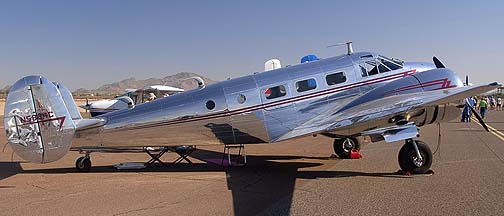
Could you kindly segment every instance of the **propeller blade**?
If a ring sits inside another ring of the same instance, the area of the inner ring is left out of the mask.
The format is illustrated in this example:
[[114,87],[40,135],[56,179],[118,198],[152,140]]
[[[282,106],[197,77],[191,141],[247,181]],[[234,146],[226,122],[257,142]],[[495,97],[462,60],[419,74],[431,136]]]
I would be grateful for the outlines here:
[[468,75],[466,75],[465,80],[466,87],[467,86],[469,86],[469,80]]
[[86,98],[86,107],[89,107],[90,106],[88,98]]
[[466,105],[470,108],[472,112],[478,120],[479,122],[486,131],[489,132],[489,130],[486,124],[477,111],[469,102],[467,98],[466,101]]
[[445,67],[438,58],[434,56],[433,59],[433,61],[436,66],[436,68],[445,68]]

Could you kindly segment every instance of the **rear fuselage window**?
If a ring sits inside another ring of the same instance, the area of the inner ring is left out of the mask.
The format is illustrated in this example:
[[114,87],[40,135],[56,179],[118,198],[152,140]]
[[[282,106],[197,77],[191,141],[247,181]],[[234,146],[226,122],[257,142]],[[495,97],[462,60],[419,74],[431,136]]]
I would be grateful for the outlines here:
[[216,104],[215,103],[214,101],[210,100],[206,102],[206,108],[209,110],[213,110],[214,109]]
[[332,74],[326,76],[326,81],[328,85],[333,85],[341,83],[346,82],[346,74],[343,72],[340,72]]
[[316,80],[314,79],[309,79],[305,80],[296,82],[296,91],[298,92],[302,92],[314,89],[317,87]]
[[271,87],[264,90],[265,97],[268,99],[272,99],[284,96],[286,95],[286,89],[284,85],[280,85],[280,86]]

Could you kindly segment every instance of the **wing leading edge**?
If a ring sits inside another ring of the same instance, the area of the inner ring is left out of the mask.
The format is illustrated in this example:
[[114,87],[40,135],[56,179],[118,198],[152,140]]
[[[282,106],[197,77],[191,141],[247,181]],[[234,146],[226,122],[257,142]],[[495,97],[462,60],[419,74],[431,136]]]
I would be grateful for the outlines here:
[[417,92],[413,93],[390,96],[364,103],[342,111],[329,111],[321,114],[297,127],[291,131],[278,138],[278,141],[305,135],[332,132],[352,127],[362,127],[361,132],[368,129],[371,122],[383,122],[395,116],[416,110],[433,106],[458,102],[462,105],[465,98],[484,93],[495,89],[503,85],[495,82],[486,85],[474,86],[467,86],[448,89],[442,89],[438,90]]

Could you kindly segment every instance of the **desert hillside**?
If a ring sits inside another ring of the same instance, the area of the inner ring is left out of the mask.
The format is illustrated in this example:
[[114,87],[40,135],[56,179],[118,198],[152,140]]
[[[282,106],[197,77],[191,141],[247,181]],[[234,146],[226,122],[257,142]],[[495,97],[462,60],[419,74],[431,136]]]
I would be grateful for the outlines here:
[[[134,89],[152,85],[166,85],[184,89],[187,90],[192,89],[197,87],[197,83],[190,77],[200,77],[208,84],[214,83],[215,81],[203,76],[194,73],[186,72],[183,72],[168,76],[161,78],[154,78],[142,79],[130,78],[109,84],[105,84],[95,89],[88,89],[80,88],[72,92],[76,98],[86,98],[91,94],[98,96],[103,96],[107,98],[111,95],[116,95],[122,93],[126,89]],[[11,86],[7,85],[0,89],[0,98],[5,98]]]
[[93,94],[104,95],[104,94],[113,95],[121,93],[126,89],[135,88],[141,88],[146,86],[155,85],[166,85],[184,89],[186,90],[196,88],[198,84],[194,80],[189,78],[197,76],[200,77],[208,84],[214,83],[215,81],[200,75],[193,73],[186,72],[182,72],[174,75],[167,76],[163,78],[154,78],[142,79],[130,78],[109,84],[102,85],[101,87],[92,90],[82,89],[78,89],[74,91],[74,95],[81,95],[93,93]]

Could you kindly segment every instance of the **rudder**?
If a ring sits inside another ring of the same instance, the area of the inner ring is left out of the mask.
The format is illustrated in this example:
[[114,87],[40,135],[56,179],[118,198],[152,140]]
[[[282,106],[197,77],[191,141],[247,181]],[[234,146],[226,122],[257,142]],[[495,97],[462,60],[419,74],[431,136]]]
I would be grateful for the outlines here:
[[6,101],[4,113],[4,123],[7,139],[14,151],[22,158],[30,162],[39,163],[48,163],[62,158],[69,150],[75,130],[75,125],[71,119],[81,117],[74,113],[72,115],[66,105],[62,95],[66,92],[58,90],[58,86],[42,76],[28,76],[19,80],[11,87]]

